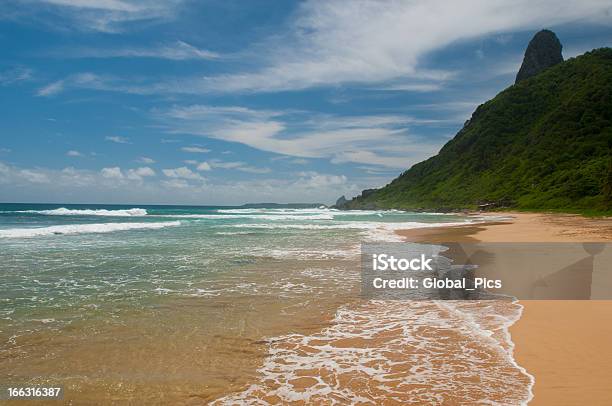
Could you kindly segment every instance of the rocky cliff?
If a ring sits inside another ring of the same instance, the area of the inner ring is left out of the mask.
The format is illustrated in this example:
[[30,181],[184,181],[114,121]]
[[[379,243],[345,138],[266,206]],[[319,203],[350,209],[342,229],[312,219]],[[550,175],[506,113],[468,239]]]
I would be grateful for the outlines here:
[[522,64],[517,74],[515,83],[516,83],[536,75],[546,69],[563,62],[562,49],[562,45],[554,32],[547,30],[542,30],[535,34],[535,35],[529,43],[524,56]]

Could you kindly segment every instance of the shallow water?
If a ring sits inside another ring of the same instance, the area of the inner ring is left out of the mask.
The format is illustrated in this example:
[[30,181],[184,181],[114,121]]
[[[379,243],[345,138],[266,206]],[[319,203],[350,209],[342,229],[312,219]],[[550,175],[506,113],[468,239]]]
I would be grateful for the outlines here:
[[[276,401],[362,401],[420,399],[430,402],[456,400],[470,392],[477,398],[513,403],[528,396],[529,378],[513,361],[506,326],[520,314],[520,305],[504,302],[504,308],[462,303],[363,302],[359,300],[359,244],[363,241],[398,241],[393,230],[465,222],[467,218],[449,215],[374,211],[340,212],[327,209],[253,209],[208,207],[144,206],[0,205],[0,375],[4,384],[58,384],[66,387],[66,398],[79,402],[134,401],[151,403],[198,404],[216,399],[227,404],[237,401]],[[492,388],[488,394],[476,389],[485,384]],[[356,381],[368,388],[365,392],[356,389]]]

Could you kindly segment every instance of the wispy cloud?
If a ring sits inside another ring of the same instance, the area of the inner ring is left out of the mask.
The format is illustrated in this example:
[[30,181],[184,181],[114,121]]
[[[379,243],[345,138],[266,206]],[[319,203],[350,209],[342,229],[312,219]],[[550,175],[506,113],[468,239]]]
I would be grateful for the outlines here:
[[119,167],[106,167],[101,170],[100,173],[102,177],[107,179],[122,180],[142,181],[145,177],[152,177],[156,175],[155,171],[149,167],[142,167],[123,170]]
[[99,10],[122,12],[130,12],[137,11],[138,7],[134,4],[132,4],[128,1],[118,0],[42,0],[42,2],[61,6],[68,6],[74,8],[94,9]]
[[[186,133],[240,143],[260,150],[303,158],[330,158],[334,163],[355,162],[399,168],[403,168],[436,152],[440,146],[438,142],[434,142],[411,135],[407,126],[421,121],[408,116],[395,115],[339,116],[290,111],[257,110],[234,106],[214,106],[193,105],[184,107],[176,106],[165,111],[156,110],[153,116],[160,120],[168,132]],[[213,167],[228,168],[230,164],[237,168],[239,163],[215,163],[208,161]]]
[[46,85],[39,89],[36,93],[37,96],[47,97],[48,96],[52,96],[61,92],[64,88],[64,80],[59,80]]
[[[231,73],[172,78],[150,78],[135,84],[132,78],[97,77],[86,80],[64,79],[66,88],[75,87],[140,94],[186,94],[284,91],[347,84],[358,84],[386,90],[420,92],[440,91],[458,72],[434,69],[427,65],[426,57],[432,53],[456,43],[491,35],[503,42],[510,31],[533,29],[578,21],[604,21],[612,8],[608,0],[570,0],[562,2],[555,0],[529,0],[507,1],[472,0],[461,3],[446,0],[406,1],[341,0],[335,1],[309,0],[301,3],[286,27],[290,28],[246,49],[243,54],[250,59],[249,68]],[[170,59],[215,58],[216,54],[183,42],[151,48],[119,48],[115,50],[100,50],[100,57],[156,57]],[[81,1],[76,9],[90,8],[126,17],[168,12],[160,0],[144,4],[131,1],[104,2],[100,0]],[[66,9],[69,0],[56,0]],[[83,54],[94,56],[95,51],[87,51]]]
[[108,49],[90,48],[63,49],[49,53],[53,56],[64,58],[150,58],[174,60],[195,60],[199,59],[210,60],[221,58],[218,53],[208,50],[196,47],[186,42],[178,40],[172,43],[164,44],[148,47],[121,47]]
[[606,19],[612,8],[608,0],[573,0],[561,2],[554,0],[543,0],[535,2],[531,0],[507,1],[472,0],[466,3],[443,0],[415,1],[398,1],[346,0],[342,1],[310,0],[301,4],[290,25],[292,29],[283,35],[278,35],[256,48],[260,53],[261,68],[240,73],[219,75],[190,80],[181,87],[203,92],[237,92],[293,90],[346,83],[379,83],[402,77],[429,81],[427,88],[416,84],[403,86],[406,90],[419,91],[434,90],[450,73],[431,69],[422,64],[426,55],[457,42],[494,34],[499,38],[511,30],[523,30],[577,21]]
[[[113,33],[120,32],[130,28],[130,24],[139,23],[151,23],[170,20],[174,18],[180,9],[183,0],[149,0],[145,1],[135,0],[35,0],[22,2],[13,0],[15,7],[19,7],[19,17],[23,19],[28,18],[46,25],[62,29],[70,27],[85,31],[97,31]],[[57,20],[53,24],[50,20]],[[54,18],[50,19],[51,14]]]
[[31,80],[33,75],[33,70],[22,66],[20,66],[9,69],[0,72],[0,86],[6,86],[26,81]]
[[211,151],[210,149],[205,148],[197,146],[189,146],[187,147],[183,147],[182,146],[181,151],[185,152],[194,153],[207,153]]
[[374,90],[399,91],[412,92],[432,92],[441,90],[443,86],[442,83],[395,83],[375,88]]
[[81,157],[84,155],[80,152],[75,150],[70,150],[66,152],[66,155],[70,157]]
[[212,168],[218,168],[236,170],[249,173],[256,174],[263,174],[270,173],[272,169],[265,167],[257,167],[249,165],[247,163],[240,161],[230,161],[212,160],[207,164]]
[[128,138],[119,136],[107,136],[106,135],[105,140],[108,141],[121,144],[129,144],[130,142],[130,140]]
[[44,86],[37,91],[37,96],[53,96],[65,91],[75,88],[78,89],[86,89],[104,91],[115,91],[127,93],[142,94],[149,94],[156,91],[147,88],[146,84],[142,83],[143,79],[134,77],[130,78],[120,78],[110,75],[101,75],[88,72],[83,72],[70,75],[63,79],[54,81]]
[[177,167],[179,168],[165,169],[161,170],[165,176],[171,178],[190,180],[205,180],[199,173],[195,172],[190,169],[186,167]]
[[208,161],[199,162],[195,160],[185,160],[184,162],[189,165],[194,165],[198,171],[209,171],[216,169],[235,170],[253,174],[265,174],[273,172],[270,168],[266,167],[258,167],[250,165],[245,162],[241,161],[224,161],[217,159],[213,159]]
[[155,160],[149,157],[143,156],[141,157],[140,157],[135,161],[137,162],[145,164],[152,164],[156,162]]

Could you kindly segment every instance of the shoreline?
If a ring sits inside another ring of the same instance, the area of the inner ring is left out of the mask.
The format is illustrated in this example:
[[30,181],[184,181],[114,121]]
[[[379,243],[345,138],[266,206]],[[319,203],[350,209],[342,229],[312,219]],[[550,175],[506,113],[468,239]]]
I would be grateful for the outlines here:
[[[508,329],[514,349],[514,361],[536,380],[531,386],[532,398],[527,402],[531,405],[570,405],[579,404],[602,405],[610,403],[609,385],[612,350],[608,344],[612,339],[612,327],[609,322],[612,317],[612,301],[578,300],[522,300],[518,302],[523,306],[521,317]],[[410,241],[425,243],[464,242],[612,242],[612,218],[595,219],[583,217],[579,215],[507,212],[503,213],[492,213],[493,216],[509,216],[509,220],[500,221],[496,219],[475,224],[422,229],[398,230],[397,234]]]

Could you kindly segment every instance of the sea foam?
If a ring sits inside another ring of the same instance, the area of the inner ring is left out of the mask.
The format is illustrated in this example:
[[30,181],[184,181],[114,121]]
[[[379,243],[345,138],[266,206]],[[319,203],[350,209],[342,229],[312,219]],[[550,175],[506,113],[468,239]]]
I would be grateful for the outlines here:
[[513,356],[513,347],[507,330],[520,316],[523,307],[516,302],[500,301],[439,302],[435,301],[369,301],[340,308],[330,326],[318,332],[304,335],[295,333],[271,338],[268,355],[259,371],[259,380],[244,390],[216,400],[214,405],[288,403],[296,401],[315,404],[334,398],[340,404],[375,404],[384,399],[393,403],[445,404],[463,402],[467,404],[526,404],[532,397],[533,377],[517,364]]
[[68,235],[90,233],[106,233],[118,231],[122,231],[140,229],[159,229],[172,226],[178,226],[182,223],[178,221],[170,222],[140,223],[109,223],[63,225],[34,228],[17,228],[0,230],[0,238],[26,238],[56,235]]
[[59,215],[68,216],[72,215],[79,216],[107,216],[122,217],[143,216],[147,216],[147,209],[135,208],[117,210],[97,209],[70,209],[63,207],[62,208],[47,210],[30,210],[16,211],[16,213],[29,213],[45,215]]
[[385,223],[379,222],[357,221],[339,221],[332,224],[284,224],[270,223],[248,224],[236,224],[231,227],[253,229],[289,229],[312,230],[361,230],[368,241],[375,241],[398,242],[405,241],[402,237],[396,234],[398,230],[439,227],[463,225],[473,223],[473,221],[438,223],[406,222]]

